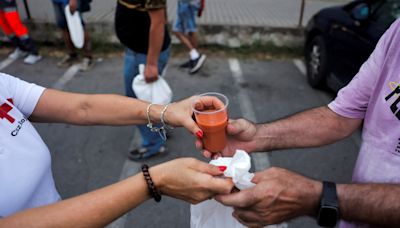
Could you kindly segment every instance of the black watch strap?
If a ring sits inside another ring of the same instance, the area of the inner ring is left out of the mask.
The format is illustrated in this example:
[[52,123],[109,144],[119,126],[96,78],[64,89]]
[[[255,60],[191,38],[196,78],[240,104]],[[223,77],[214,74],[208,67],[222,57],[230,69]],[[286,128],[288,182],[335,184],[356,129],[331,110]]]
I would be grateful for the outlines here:
[[323,181],[323,189],[321,201],[321,205],[327,205],[332,206],[339,207],[338,202],[337,192],[336,188],[336,184],[332,182],[327,181]]
[[323,182],[323,187],[320,205],[317,221],[318,225],[324,227],[335,227],[339,219],[340,215],[339,210],[339,206],[336,188],[336,184],[332,182],[324,181]]

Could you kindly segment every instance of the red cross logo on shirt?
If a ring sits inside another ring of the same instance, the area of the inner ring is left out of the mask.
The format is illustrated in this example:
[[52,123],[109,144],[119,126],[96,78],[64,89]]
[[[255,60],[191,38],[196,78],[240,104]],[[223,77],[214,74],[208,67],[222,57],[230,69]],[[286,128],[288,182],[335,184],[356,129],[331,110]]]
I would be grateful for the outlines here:
[[[15,119],[8,114],[8,112],[9,112],[14,108],[7,103],[5,103],[0,106],[0,119],[4,119],[4,118],[8,120],[10,123],[14,123]],[[13,100],[10,98],[6,100],[13,104]]]

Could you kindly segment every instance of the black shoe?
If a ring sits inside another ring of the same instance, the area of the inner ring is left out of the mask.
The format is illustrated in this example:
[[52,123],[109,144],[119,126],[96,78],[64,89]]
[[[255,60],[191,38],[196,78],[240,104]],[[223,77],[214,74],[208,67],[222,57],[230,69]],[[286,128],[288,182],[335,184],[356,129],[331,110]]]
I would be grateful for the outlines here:
[[153,154],[149,154],[147,148],[140,148],[129,152],[128,157],[130,160],[139,162],[151,157],[158,155],[165,154],[169,151],[167,149],[165,146],[161,146],[157,153]]
[[190,68],[191,66],[191,60],[188,60],[188,61],[178,66],[181,68]]
[[190,74],[194,74],[198,72],[198,71],[203,65],[207,57],[205,56],[207,55],[200,54],[200,55],[197,59],[193,60],[190,60],[190,64],[191,64],[189,72]]

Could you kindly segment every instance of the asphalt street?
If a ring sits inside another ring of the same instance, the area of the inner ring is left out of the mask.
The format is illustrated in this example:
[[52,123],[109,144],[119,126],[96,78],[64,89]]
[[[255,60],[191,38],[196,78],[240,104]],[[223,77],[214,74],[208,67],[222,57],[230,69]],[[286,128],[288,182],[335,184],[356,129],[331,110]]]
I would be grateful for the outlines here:
[[[261,61],[249,59],[232,59],[226,58],[209,58],[201,71],[193,76],[177,67],[184,59],[171,58],[165,76],[174,91],[174,99],[178,100],[195,94],[212,91],[224,93],[230,100],[229,114],[232,119],[244,116],[258,122],[267,122],[313,107],[324,105],[335,97],[330,93],[312,89],[307,83],[299,61],[290,60],[280,61]],[[52,153],[52,165],[57,188],[64,199],[96,189],[115,182],[139,171],[140,164],[127,160],[127,151],[138,144],[138,136],[134,127],[116,127],[94,126],[87,127],[56,124],[39,123],[35,125]],[[21,59],[13,62],[6,60],[6,55],[0,55],[0,71],[49,88],[55,87],[66,91],[84,93],[108,93],[123,94],[122,57],[103,58],[90,72],[78,72],[77,68],[61,69],[56,66],[58,59],[47,56],[40,62],[32,66],[24,64]],[[320,180],[329,180],[339,182],[349,182],[359,146],[360,136],[356,133],[347,139],[335,144],[318,148],[277,151],[269,153],[257,154],[254,163],[255,169],[261,170],[271,166],[283,167]],[[166,197],[158,204],[150,200],[127,214],[109,226],[114,228],[129,227],[189,227],[190,212],[189,204]],[[175,129],[167,143],[170,152],[166,155],[149,159],[146,163],[153,165],[178,157],[191,156],[203,159],[194,146],[194,139],[185,129]],[[301,218],[287,222],[288,227],[317,227],[314,220],[310,218]]]

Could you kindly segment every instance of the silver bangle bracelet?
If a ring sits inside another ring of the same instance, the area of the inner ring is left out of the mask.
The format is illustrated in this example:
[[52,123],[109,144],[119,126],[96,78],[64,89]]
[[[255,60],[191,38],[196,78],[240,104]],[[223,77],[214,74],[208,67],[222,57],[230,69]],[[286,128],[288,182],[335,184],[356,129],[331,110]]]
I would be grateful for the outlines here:
[[146,109],[146,113],[148,122],[148,125],[152,125],[149,112],[150,112],[150,109],[152,105],[155,105],[151,103],[151,104],[148,105]]
[[165,114],[166,111],[170,104],[167,104],[164,108],[161,113],[160,119],[162,124],[165,129],[170,130],[174,129],[173,127],[167,124],[164,118]]
[[166,111],[169,105],[168,103],[163,109],[161,113],[160,118],[162,125],[161,127],[155,127],[151,121],[150,114],[150,109],[153,104],[149,104],[146,109],[146,112],[148,123],[146,126],[149,128],[151,132],[158,132],[161,138],[165,141],[167,138],[167,130],[172,130],[173,128],[173,127],[166,124],[164,118],[165,111]]

